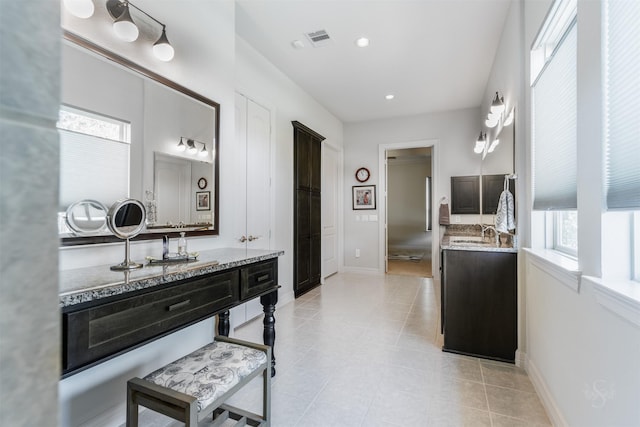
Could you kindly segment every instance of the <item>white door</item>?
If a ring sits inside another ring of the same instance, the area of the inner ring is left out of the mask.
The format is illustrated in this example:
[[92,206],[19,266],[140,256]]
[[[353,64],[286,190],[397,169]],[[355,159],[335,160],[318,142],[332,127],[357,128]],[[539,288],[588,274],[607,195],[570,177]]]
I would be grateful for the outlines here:
[[324,144],[322,152],[322,212],[321,216],[322,226],[322,277],[323,279],[337,272],[339,256],[338,229],[339,207],[339,190],[340,152],[328,144]]
[[177,226],[179,222],[190,223],[190,210],[191,202],[190,198],[191,180],[191,164],[189,161],[167,156],[159,156],[157,153],[154,163],[154,190],[156,198],[158,215],[156,221],[158,225],[170,223]]
[[[271,228],[271,152],[270,148],[271,128],[271,112],[243,95],[236,93],[236,146],[234,159],[236,167],[233,184],[238,205],[234,212],[234,236],[235,246],[250,249],[270,249]],[[231,323],[232,329],[261,314],[262,306],[259,299],[253,299],[247,303],[232,310]]]

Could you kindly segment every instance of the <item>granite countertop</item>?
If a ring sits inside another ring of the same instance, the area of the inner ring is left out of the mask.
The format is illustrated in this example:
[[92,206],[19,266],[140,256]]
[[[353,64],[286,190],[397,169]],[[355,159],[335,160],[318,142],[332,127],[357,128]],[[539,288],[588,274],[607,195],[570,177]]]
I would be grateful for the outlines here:
[[495,238],[486,238],[483,240],[475,240],[475,236],[447,236],[445,235],[442,240],[440,247],[441,249],[454,250],[479,251],[496,252],[507,252],[516,253],[519,251],[510,244],[504,244],[496,245]]
[[197,261],[165,265],[151,265],[147,262],[143,268],[126,272],[110,270],[110,265],[106,265],[84,268],[60,271],[59,276],[60,289],[59,298],[59,307],[66,307],[85,302],[147,288],[202,275],[274,258],[283,255],[284,251],[274,250],[263,250],[231,248],[200,251]]
[[448,226],[440,244],[441,249],[454,250],[501,252],[517,253],[518,249],[513,244],[514,236],[507,234],[501,234],[502,240],[500,244],[496,244],[496,239],[492,230],[487,232],[484,238],[481,237],[481,227],[476,224],[457,224]]

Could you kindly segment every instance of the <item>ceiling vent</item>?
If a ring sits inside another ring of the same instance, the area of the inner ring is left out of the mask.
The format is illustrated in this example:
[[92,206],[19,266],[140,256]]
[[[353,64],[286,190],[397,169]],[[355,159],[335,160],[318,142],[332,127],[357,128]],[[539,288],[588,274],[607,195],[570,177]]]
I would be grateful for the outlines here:
[[318,31],[307,33],[305,34],[311,43],[315,47],[320,47],[328,44],[332,41],[326,30],[318,30]]

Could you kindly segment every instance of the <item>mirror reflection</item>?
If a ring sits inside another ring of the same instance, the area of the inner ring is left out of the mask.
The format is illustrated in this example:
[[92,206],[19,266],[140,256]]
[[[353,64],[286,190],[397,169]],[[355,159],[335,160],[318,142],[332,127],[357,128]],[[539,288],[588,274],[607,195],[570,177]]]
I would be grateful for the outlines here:
[[[217,150],[219,110],[218,104],[69,33],[65,33],[62,54],[62,103],[59,123],[61,146],[59,218],[59,230],[63,245],[103,242],[111,233],[104,227],[81,232],[70,226],[66,218],[68,207],[81,200],[94,200],[106,206],[112,206],[116,201],[127,198],[141,201],[149,214],[140,238],[160,238],[168,232],[186,231],[190,234],[217,234]],[[92,240],[91,235],[103,238]]]

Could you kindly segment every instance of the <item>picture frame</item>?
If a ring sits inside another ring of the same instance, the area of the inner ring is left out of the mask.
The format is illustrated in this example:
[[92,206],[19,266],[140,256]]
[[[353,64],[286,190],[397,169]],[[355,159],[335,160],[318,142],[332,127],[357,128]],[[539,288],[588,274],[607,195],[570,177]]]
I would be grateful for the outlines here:
[[196,210],[199,211],[207,211],[211,209],[211,196],[210,191],[198,191],[200,192],[196,192]]
[[376,210],[376,192],[375,185],[367,185],[365,186],[352,186],[352,196],[353,210]]

